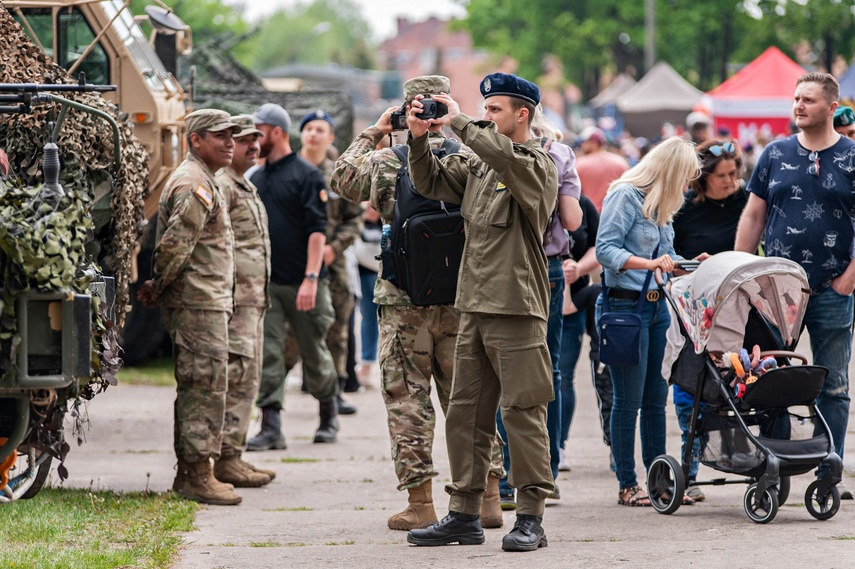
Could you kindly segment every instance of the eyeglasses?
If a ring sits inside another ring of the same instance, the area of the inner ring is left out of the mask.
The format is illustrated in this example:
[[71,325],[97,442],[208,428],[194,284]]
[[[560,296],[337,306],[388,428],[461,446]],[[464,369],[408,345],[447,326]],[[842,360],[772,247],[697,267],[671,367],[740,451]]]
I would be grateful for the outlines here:
[[734,145],[730,142],[724,142],[726,143],[713,145],[709,147],[709,150],[714,156],[719,157],[725,152],[732,154],[736,151],[735,150]]
[[808,154],[808,158],[812,163],[808,166],[807,173],[819,177],[820,175],[820,167],[819,156],[817,151],[813,151]]

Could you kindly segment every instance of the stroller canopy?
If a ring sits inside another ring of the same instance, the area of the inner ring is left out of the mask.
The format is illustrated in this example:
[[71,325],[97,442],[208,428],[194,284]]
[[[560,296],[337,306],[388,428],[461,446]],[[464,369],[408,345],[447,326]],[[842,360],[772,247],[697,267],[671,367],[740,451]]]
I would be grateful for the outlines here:
[[[752,306],[777,330],[783,341],[781,348],[797,342],[810,293],[807,276],[803,268],[795,262],[779,257],[763,257],[741,252],[730,251],[713,255],[699,265],[698,269],[689,275],[673,279],[670,285],[670,295],[676,305],[678,314],[698,355],[705,350],[716,352],[737,351],[742,348],[749,314]],[[680,324],[674,319],[668,337],[676,340],[674,327]]]

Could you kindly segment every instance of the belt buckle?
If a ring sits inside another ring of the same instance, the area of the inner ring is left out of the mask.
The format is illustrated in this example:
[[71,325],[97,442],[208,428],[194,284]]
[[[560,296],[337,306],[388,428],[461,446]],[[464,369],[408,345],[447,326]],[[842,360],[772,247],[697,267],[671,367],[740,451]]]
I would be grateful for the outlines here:
[[660,298],[660,292],[657,290],[648,290],[646,294],[646,300],[650,302],[657,302]]

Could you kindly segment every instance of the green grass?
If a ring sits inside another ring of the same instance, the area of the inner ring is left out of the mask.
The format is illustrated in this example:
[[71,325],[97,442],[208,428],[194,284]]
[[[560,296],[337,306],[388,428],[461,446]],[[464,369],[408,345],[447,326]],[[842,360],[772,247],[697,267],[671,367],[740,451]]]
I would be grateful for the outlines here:
[[170,565],[182,542],[179,532],[192,531],[196,504],[167,494],[94,492],[74,489],[43,489],[35,498],[0,505],[0,568],[102,569],[124,567],[161,569]]
[[118,373],[117,378],[119,385],[142,385],[165,386],[174,386],[175,383],[172,357],[165,357],[150,361],[146,366],[140,367],[122,367]]
[[285,457],[279,460],[283,463],[314,463],[319,461],[319,459],[311,458],[286,457]]

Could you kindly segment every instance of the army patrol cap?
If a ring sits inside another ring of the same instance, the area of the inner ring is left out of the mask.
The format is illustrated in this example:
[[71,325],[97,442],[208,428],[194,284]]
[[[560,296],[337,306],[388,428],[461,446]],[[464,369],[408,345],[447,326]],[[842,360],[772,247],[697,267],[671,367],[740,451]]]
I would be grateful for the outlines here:
[[411,101],[415,99],[415,96],[420,94],[426,96],[442,93],[450,94],[450,81],[446,76],[433,75],[431,76],[421,76],[410,79],[404,83],[404,97],[406,101]]
[[225,111],[214,109],[202,109],[191,113],[185,117],[185,123],[188,134],[202,131],[217,132],[223,131],[229,129],[235,134],[239,133],[243,128],[239,125],[232,121],[232,117]]
[[252,116],[256,125],[261,124],[266,124],[279,127],[286,133],[290,132],[291,124],[291,119],[286,110],[279,105],[272,103],[268,103],[261,106],[254,112]]
[[232,122],[237,124],[241,127],[241,131],[234,135],[234,138],[242,138],[252,134],[256,134],[263,137],[264,133],[255,127],[255,122],[252,115],[239,115],[231,117]]
[[486,99],[492,96],[503,95],[518,98],[535,105],[539,104],[540,100],[539,88],[533,83],[515,75],[497,72],[486,76],[481,82],[480,89],[482,96]]

